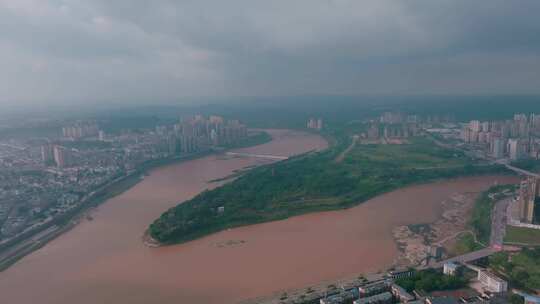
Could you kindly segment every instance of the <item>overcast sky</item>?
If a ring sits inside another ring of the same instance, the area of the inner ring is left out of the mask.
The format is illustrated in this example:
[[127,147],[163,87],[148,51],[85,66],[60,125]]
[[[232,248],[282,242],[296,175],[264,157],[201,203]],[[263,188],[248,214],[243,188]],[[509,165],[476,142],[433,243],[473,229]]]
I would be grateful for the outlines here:
[[540,1],[407,0],[167,0],[0,0],[0,105],[6,107],[13,104],[28,105],[95,103],[169,103],[183,100],[190,96],[267,96],[331,94],[361,95],[444,94],[540,94]]

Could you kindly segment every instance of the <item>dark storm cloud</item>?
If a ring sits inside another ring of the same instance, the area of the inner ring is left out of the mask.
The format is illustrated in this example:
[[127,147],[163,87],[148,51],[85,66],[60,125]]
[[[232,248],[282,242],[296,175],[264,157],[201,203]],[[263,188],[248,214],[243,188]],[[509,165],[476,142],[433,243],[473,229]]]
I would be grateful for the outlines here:
[[131,0],[0,0],[0,83],[0,102],[19,101],[31,103],[42,102],[78,102],[101,101],[130,102],[172,102],[186,96],[332,94],[425,94],[434,93],[457,94],[538,93],[540,86],[540,23],[536,15],[540,8],[540,1],[476,1],[454,0],[443,1],[335,0],[258,1],[248,0],[213,1]]

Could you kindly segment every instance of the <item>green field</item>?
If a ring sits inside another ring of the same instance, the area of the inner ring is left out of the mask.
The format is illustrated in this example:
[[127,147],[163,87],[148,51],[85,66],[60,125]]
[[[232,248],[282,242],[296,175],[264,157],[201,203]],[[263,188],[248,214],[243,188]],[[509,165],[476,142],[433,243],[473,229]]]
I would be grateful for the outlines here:
[[[409,139],[410,144],[396,145],[356,145],[345,157],[343,161],[338,163],[333,160],[350,144],[350,136],[341,132],[331,134],[336,143],[326,151],[304,155],[270,165],[254,169],[230,183],[210,191],[206,191],[166,212],[150,226],[149,232],[157,240],[163,243],[172,243],[183,242],[225,229],[245,225],[283,219],[304,213],[349,208],[380,194],[408,185],[459,176],[506,172],[502,167],[474,163],[461,152],[438,147],[428,139],[421,137]],[[226,211],[221,213],[216,210],[223,206]]]
[[535,246],[540,246],[540,230],[527,228],[517,227],[508,226],[505,237],[505,242],[512,243],[527,244]]
[[464,234],[459,237],[457,242],[453,249],[452,253],[455,255],[462,255],[467,253],[470,252],[484,248],[481,244],[477,243],[474,238],[473,235],[469,234]]
[[346,161],[350,165],[356,166],[358,165],[368,167],[375,163],[379,165],[390,169],[397,168],[404,170],[425,170],[442,168],[461,167],[468,165],[472,165],[472,162],[464,156],[462,152],[444,149],[434,145],[431,141],[422,137],[412,139],[410,144],[396,145],[358,145],[348,156]]

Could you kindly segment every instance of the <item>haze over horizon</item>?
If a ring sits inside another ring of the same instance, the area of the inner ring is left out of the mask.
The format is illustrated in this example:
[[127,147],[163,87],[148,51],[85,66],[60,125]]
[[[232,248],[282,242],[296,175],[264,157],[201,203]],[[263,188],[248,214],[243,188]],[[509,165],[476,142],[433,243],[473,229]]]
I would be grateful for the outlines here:
[[381,0],[359,1],[346,0],[250,1],[174,1],[36,0],[0,0],[0,84],[0,108],[58,105],[121,104],[162,104],[203,97],[311,95],[335,95],[536,94],[540,94],[540,24],[536,15],[540,8],[540,2],[529,0],[519,3],[497,0],[488,2],[456,1],[397,1]]

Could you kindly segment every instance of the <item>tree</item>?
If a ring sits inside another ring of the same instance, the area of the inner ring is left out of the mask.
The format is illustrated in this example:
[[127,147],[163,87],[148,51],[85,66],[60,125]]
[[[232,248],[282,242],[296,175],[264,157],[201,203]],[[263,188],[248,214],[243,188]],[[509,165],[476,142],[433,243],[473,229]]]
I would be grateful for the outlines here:
[[522,296],[515,294],[513,294],[509,296],[509,299],[508,299],[511,304],[523,304],[524,302],[524,298]]

